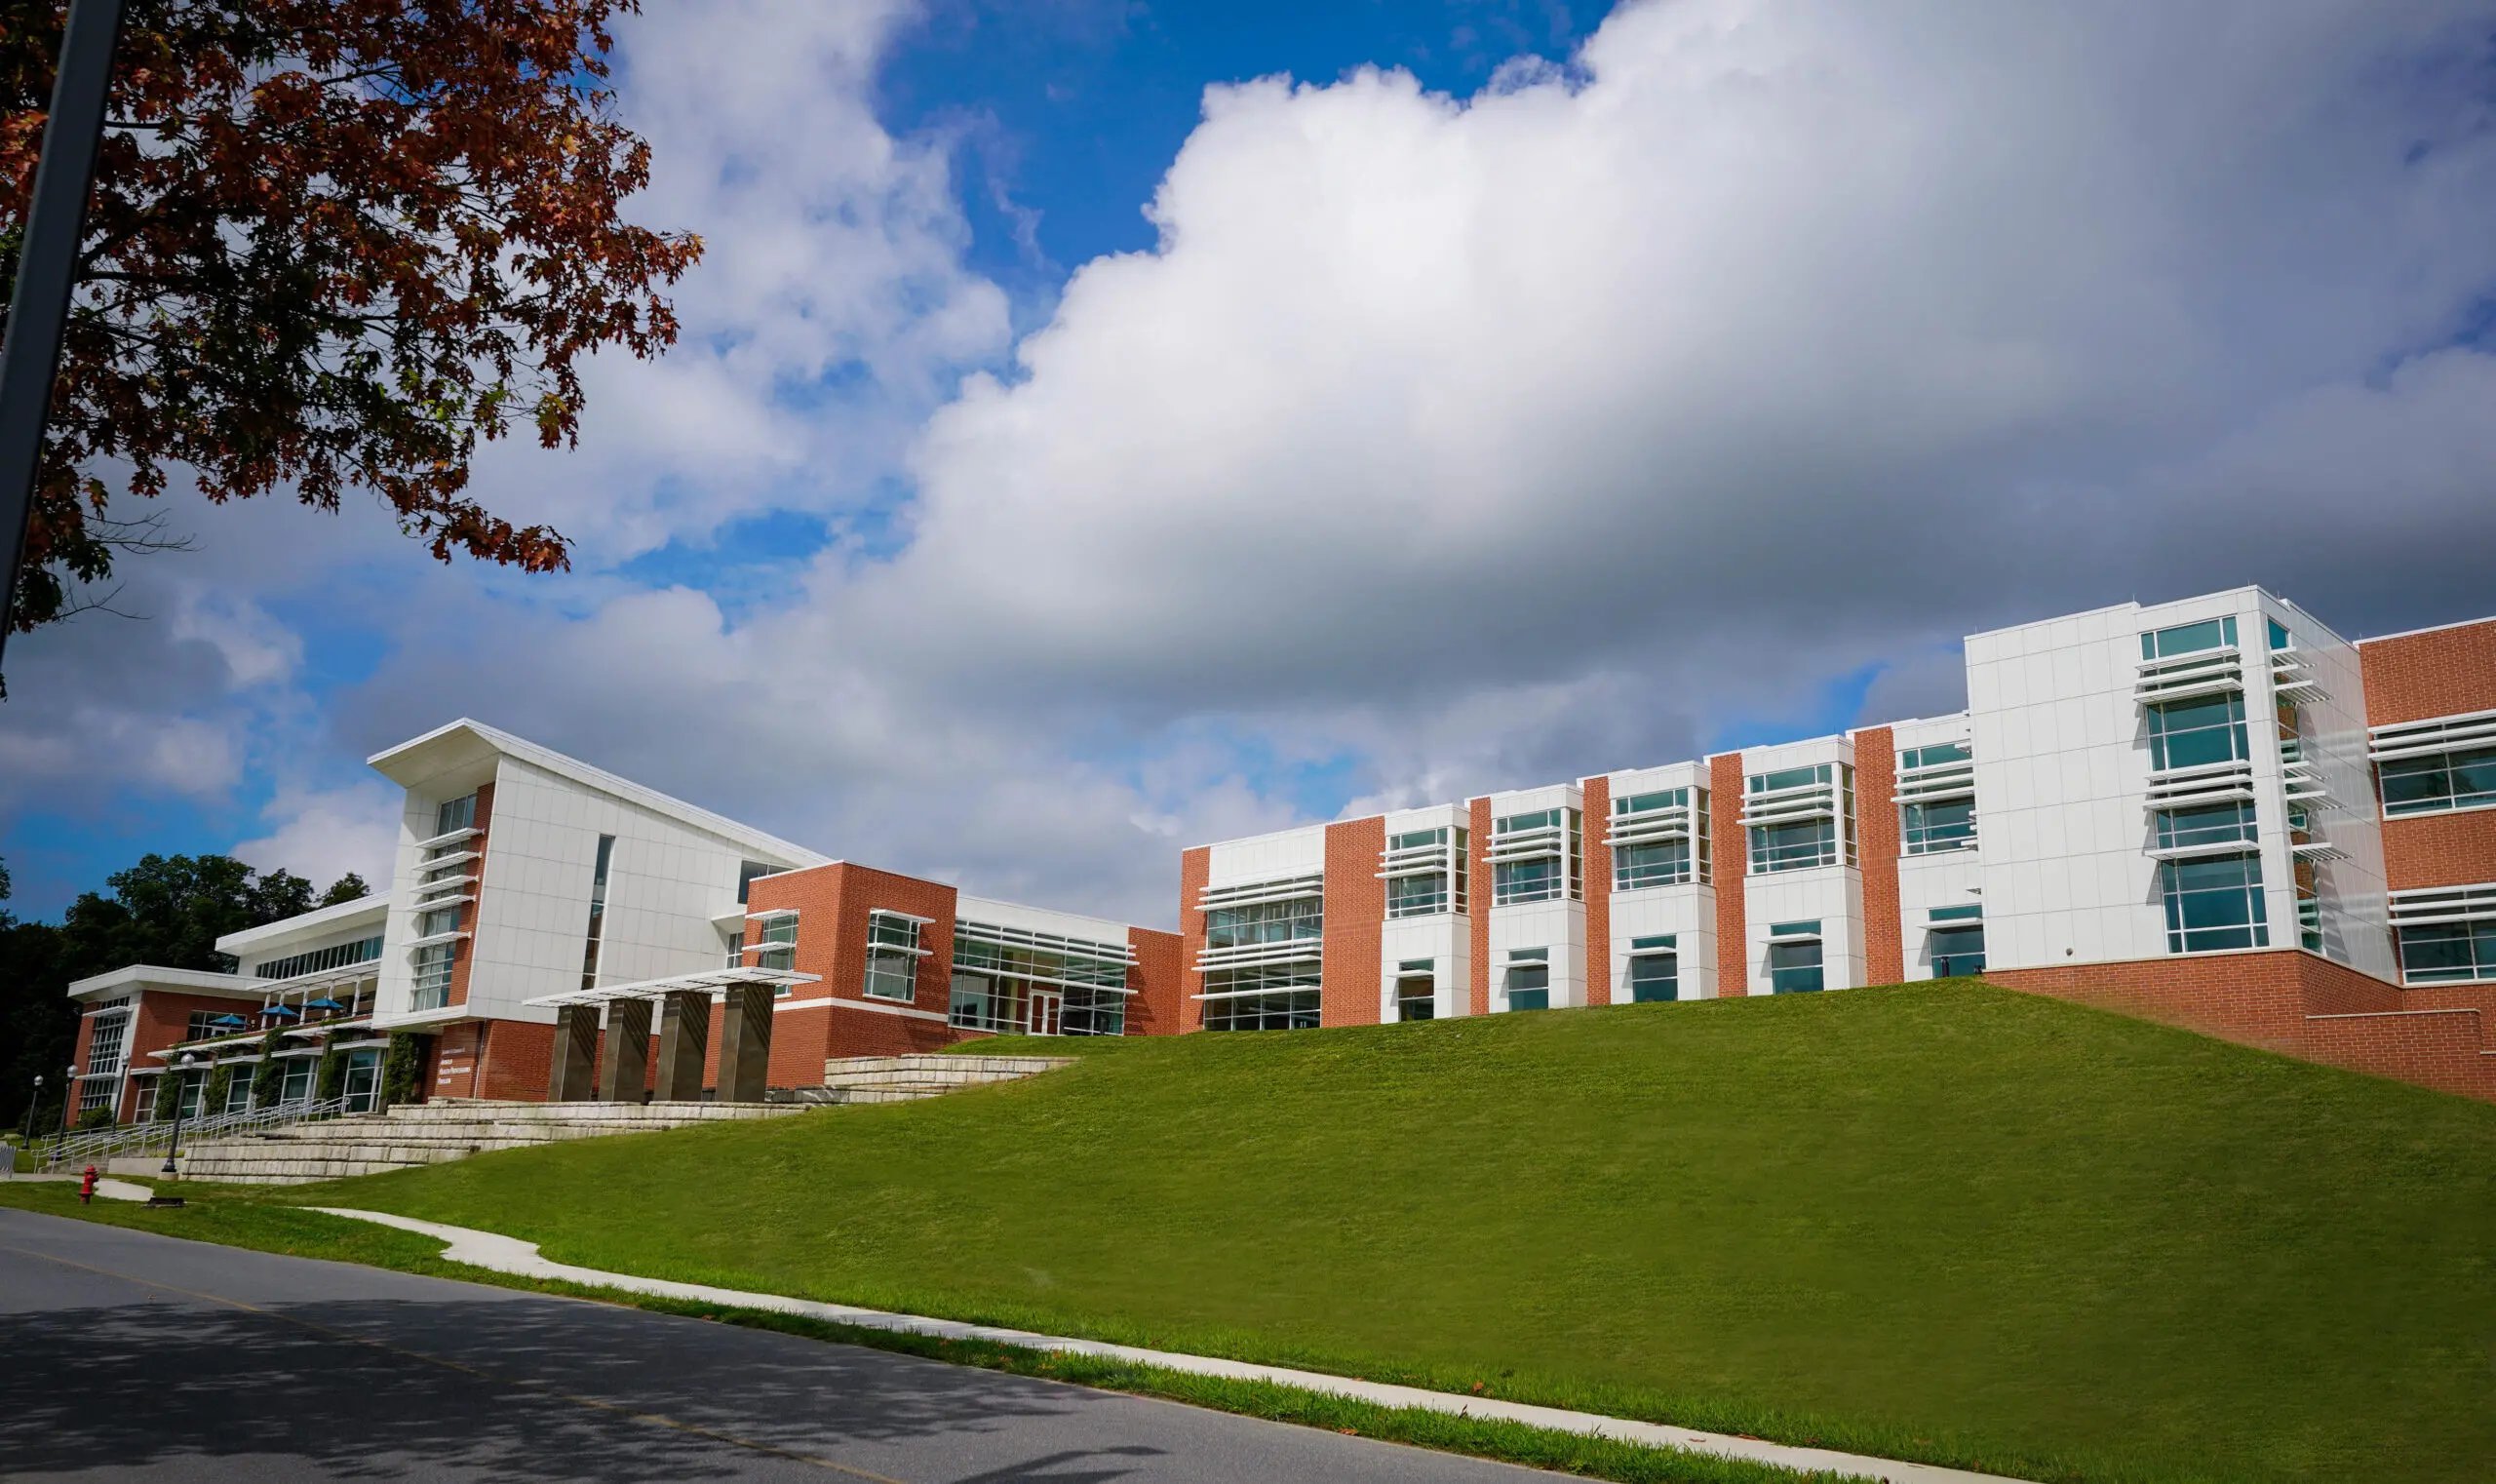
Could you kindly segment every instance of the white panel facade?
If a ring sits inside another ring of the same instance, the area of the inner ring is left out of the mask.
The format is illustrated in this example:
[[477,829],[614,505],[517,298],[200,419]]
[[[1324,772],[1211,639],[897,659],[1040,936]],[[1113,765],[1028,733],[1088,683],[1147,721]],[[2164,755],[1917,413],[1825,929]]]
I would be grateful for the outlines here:
[[[1383,1023],[1399,1019],[1398,981],[1407,975],[1401,964],[1425,959],[1431,963],[1433,1019],[1443,1019],[1470,1014],[1470,918],[1481,883],[1472,881],[1468,871],[1465,913],[1454,912],[1456,894],[1451,883],[1448,911],[1422,916],[1384,918],[1381,927],[1380,977],[1380,1017]],[[1470,811],[1462,805],[1443,804],[1388,812],[1384,817],[1384,834],[1390,847],[1399,835],[1437,830],[1470,830]]]
[[1264,836],[1217,843],[1208,847],[1208,888],[1220,888],[1295,876],[1322,874],[1325,863],[1325,825],[1312,825]]
[[[1517,950],[1546,950],[1548,967],[1548,1008],[1579,1007],[1585,1005],[1585,913],[1581,897],[1502,906],[1497,904],[1497,867],[1481,868],[1483,879],[1472,883],[1479,911],[1488,903],[1488,961],[1480,967],[1488,983],[1490,1007],[1495,1014],[1505,1010],[1511,956]],[[1488,802],[1495,829],[1499,819],[1555,809],[1582,810],[1581,789],[1569,783],[1492,795]],[[1582,879],[1584,850],[1601,847],[1599,827],[1589,836],[1581,816],[1579,870]]]
[[[1630,962],[1636,940],[1670,935],[1675,939],[1677,993],[1682,999],[1712,998],[1717,993],[1715,892],[1711,872],[1720,847],[1711,840],[1703,861],[1696,831],[1708,822],[1709,771],[1703,763],[1684,762],[1607,774],[1609,796],[1614,801],[1658,791],[1681,789],[1690,791],[1694,834],[1691,841],[1692,879],[1688,883],[1611,891],[1608,904],[1608,981],[1614,1002],[1627,1002]],[[1589,821],[1589,840],[1600,841],[1609,821]]]
[[994,926],[1122,946],[1130,941],[1128,924],[1107,919],[983,898],[956,896],[956,920],[980,922]]
[[[1868,981],[1862,927],[1862,894],[1859,865],[1843,864],[1777,871],[1757,871],[1758,862],[1746,848],[1744,889],[1746,986],[1718,985],[1720,995],[1773,993],[1769,948],[1774,925],[1817,920],[1822,948],[1823,987],[1831,990],[1863,986]],[[1832,766],[1832,788],[1855,760],[1851,738],[1826,737],[1745,750],[1741,756],[1746,784],[1749,776],[1822,764]],[[1843,858],[1846,819],[1839,823]]]

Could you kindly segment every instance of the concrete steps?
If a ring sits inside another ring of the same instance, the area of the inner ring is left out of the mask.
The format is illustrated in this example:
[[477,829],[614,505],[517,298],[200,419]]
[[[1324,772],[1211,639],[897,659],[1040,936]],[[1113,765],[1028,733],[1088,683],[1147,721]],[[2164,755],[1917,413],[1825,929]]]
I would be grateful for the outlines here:
[[971,1087],[1018,1080],[1072,1064],[1075,1058],[923,1054],[886,1057],[833,1058],[827,1062],[823,1087],[799,1089],[796,1097],[802,1103],[843,1105],[897,1103],[934,1097]]
[[687,1103],[614,1104],[606,1103],[544,1104],[443,1100],[389,1109],[384,1113],[291,1126],[229,1139],[208,1141],[188,1149],[179,1162],[185,1177],[244,1184],[295,1184],[418,1167],[489,1151],[622,1133],[649,1132],[700,1123],[786,1116],[803,1110],[796,1105]]

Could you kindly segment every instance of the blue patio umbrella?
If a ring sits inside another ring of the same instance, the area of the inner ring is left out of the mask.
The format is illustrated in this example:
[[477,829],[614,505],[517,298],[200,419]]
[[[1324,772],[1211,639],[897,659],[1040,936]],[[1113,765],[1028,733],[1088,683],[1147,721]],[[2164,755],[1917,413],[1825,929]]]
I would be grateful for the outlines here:
[[213,1019],[209,1024],[215,1027],[230,1027],[239,1028],[247,1025],[246,1019],[238,1015],[229,1013]]
[[319,1009],[335,1012],[344,1010],[348,1007],[332,998],[325,996],[304,1001],[304,1009]]
[[292,1007],[280,1003],[263,1007],[261,1014],[268,1017],[289,1018],[300,1018],[300,1012]]

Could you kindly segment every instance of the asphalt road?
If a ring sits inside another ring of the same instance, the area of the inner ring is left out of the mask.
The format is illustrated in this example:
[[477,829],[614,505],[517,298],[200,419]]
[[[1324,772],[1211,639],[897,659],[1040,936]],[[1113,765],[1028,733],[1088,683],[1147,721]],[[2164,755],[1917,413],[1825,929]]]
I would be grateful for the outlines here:
[[633,1309],[205,1244],[0,1208],[0,1474],[10,1479],[149,1480],[895,1480],[913,1483],[1329,1480],[1465,1484],[1555,1478],[1540,1472],[1171,1404]]

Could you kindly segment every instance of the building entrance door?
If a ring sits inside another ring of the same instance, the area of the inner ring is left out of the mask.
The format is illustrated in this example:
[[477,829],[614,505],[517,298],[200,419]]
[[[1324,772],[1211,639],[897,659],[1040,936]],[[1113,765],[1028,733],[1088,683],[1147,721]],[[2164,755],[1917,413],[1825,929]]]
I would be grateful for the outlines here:
[[1034,990],[1031,995],[1029,1016],[1030,1034],[1037,1035],[1055,1035],[1061,1034],[1064,995],[1055,992]]

